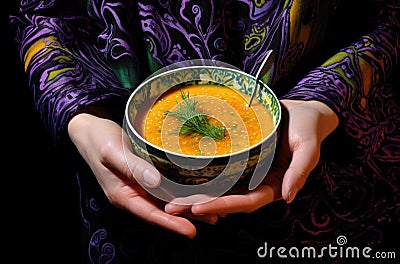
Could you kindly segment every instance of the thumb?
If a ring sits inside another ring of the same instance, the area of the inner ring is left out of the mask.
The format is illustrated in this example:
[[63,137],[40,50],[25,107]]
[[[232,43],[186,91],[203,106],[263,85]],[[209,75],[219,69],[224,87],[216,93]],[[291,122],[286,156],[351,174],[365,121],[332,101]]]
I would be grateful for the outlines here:
[[303,144],[297,149],[293,152],[292,159],[289,166],[284,175],[282,185],[282,197],[287,203],[291,203],[294,199],[299,191],[304,185],[307,178],[310,173],[316,166],[318,162],[319,158],[319,148],[316,144],[312,144],[308,142],[307,144]]
[[126,161],[128,169],[134,178],[139,184],[144,185],[149,188],[155,188],[159,186],[161,182],[161,176],[157,169],[151,164],[147,161],[134,154],[129,138],[123,130],[123,138],[122,142]]
[[130,152],[126,152],[126,157],[128,168],[132,174],[134,178],[139,184],[143,184],[149,188],[155,188],[159,186],[161,182],[161,176],[157,169],[145,160],[137,156]]

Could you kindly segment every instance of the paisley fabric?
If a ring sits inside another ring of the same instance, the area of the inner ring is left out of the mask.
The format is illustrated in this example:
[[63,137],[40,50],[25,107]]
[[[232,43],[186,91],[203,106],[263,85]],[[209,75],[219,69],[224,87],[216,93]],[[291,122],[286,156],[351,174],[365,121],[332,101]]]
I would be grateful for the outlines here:
[[71,163],[79,188],[82,223],[82,263],[212,263],[233,260],[258,261],[257,250],[267,242],[271,246],[312,246],[319,247],[336,244],[338,236],[345,236],[348,245],[370,246],[374,249],[394,246],[387,242],[399,231],[400,217],[400,124],[399,71],[398,66],[400,54],[400,4],[399,0],[345,1],[288,0],[284,1],[238,0],[138,0],[25,0],[20,2],[20,11],[9,19],[15,30],[15,39],[41,119],[53,136],[55,144],[61,146],[67,141],[66,128],[69,119],[78,111],[96,102],[101,102],[113,111],[114,120],[121,123],[124,104],[132,90],[153,72],[172,63],[194,59],[213,59],[228,63],[253,75],[267,51],[272,48],[276,54],[273,66],[263,78],[281,98],[323,101],[339,115],[340,127],[323,142],[321,160],[292,204],[273,203],[251,214],[228,215],[214,226],[198,223],[199,232],[195,239],[189,240],[147,224],[127,213],[111,206],[90,171],[82,161]]

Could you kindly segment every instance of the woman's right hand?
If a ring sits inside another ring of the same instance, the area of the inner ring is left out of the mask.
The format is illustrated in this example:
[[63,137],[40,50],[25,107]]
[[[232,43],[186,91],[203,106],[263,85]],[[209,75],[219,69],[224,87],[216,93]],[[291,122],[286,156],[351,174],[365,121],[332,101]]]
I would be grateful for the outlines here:
[[[158,201],[144,190],[139,183],[144,184],[148,187],[152,188],[156,188],[160,185],[161,178],[157,170],[149,163],[133,154],[131,150],[131,145],[126,134],[120,126],[111,120],[102,118],[86,113],[82,113],[73,117],[69,123],[68,128],[68,132],[71,139],[84,159],[92,170],[109,201],[115,206],[126,210],[148,222],[183,235],[190,238],[194,237],[196,233],[196,228],[188,219],[183,217],[169,214],[164,211]],[[200,220],[212,223],[218,221],[215,215],[202,216]]]

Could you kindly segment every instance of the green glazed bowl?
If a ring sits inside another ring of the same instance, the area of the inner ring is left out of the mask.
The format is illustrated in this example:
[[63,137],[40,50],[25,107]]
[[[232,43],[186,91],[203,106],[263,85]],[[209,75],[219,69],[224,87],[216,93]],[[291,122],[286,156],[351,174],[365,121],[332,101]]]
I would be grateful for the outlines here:
[[[273,118],[273,131],[259,143],[241,151],[223,155],[209,156],[192,156],[180,154],[165,150],[148,142],[135,128],[135,121],[147,111],[143,106],[148,104],[149,100],[154,102],[157,98],[170,89],[179,85],[214,84],[220,84],[240,91],[249,95],[256,86],[255,77],[232,67],[211,63],[212,65],[203,65],[175,66],[164,69],[154,74],[139,85],[129,98],[126,106],[124,123],[123,127],[130,139],[135,154],[153,164],[163,176],[164,189],[175,192],[180,188],[178,195],[190,195],[203,192],[212,193],[212,195],[220,195],[239,181],[249,181],[251,177],[258,177],[255,181],[252,188],[256,186],[266,174],[273,160],[281,118],[281,106],[275,94],[266,84],[260,81],[260,88],[254,99],[262,103],[270,112]],[[211,185],[215,187],[210,190]],[[204,191],[207,186],[208,190]]]

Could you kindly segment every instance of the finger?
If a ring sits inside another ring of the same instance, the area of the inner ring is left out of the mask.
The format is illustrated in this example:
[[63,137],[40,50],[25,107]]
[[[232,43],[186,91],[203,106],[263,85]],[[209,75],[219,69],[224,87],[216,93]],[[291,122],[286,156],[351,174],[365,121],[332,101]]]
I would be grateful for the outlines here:
[[194,215],[193,213],[189,212],[185,212],[181,214],[180,215],[186,218],[203,222],[214,225],[218,220],[219,216],[215,214],[201,215]]
[[187,219],[182,217],[169,214],[162,211],[159,207],[140,196],[136,196],[130,199],[128,203],[125,203],[125,209],[140,217],[145,221],[155,225],[166,229],[176,233],[181,234],[187,237],[192,238],[196,235],[196,229],[194,225]]
[[123,135],[124,149],[127,165],[136,181],[145,185],[150,188],[155,188],[159,186],[161,182],[161,176],[157,169],[148,162],[138,157],[132,153],[131,149],[131,145],[127,135],[124,132]]
[[190,219],[197,220],[211,224],[215,224],[216,223],[218,219],[218,215],[194,215],[191,211],[192,205],[185,205],[173,203],[169,203],[165,205],[165,212],[174,215],[180,215]]
[[293,152],[293,156],[288,168],[285,173],[283,178],[282,187],[282,197],[287,203],[291,203],[294,199],[298,192],[304,185],[307,178],[310,173],[316,166],[318,162],[319,158],[319,148],[317,142],[308,142],[300,145]]
[[133,176],[136,181],[150,188],[155,188],[159,186],[161,182],[161,176],[157,169],[148,162],[138,157],[129,151],[125,152],[127,168]]
[[282,188],[282,184],[284,175],[286,171],[287,170],[281,167],[275,166],[276,167],[272,167],[268,173],[267,177],[264,179],[263,184],[270,186],[272,188],[274,195],[274,201],[282,199],[282,192],[281,194]]
[[243,195],[230,195],[219,197],[211,201],[205,203],[197,204],[193,205],[192,209],[192,213],[195,215],[213,214],[218,215],[226,215],[226,214],[243,212],[244,213],[252,212],[268,203],[272,202],[274,199],[274,192],[271,186],[265,185],[261,185],[255,189],[255,190]]
[[155,188],[159,186],[161,182],[161,177],[158,171],[148,162],[138,157],[132,152],[130,143],[126,138],[126,133],[120,131],[121,128],[115,128],[118,133],[114,131],[113,140],[107,141],[101,149],[100,157],[102,165],[114,174],[118,176],[132,181],[133,180],[150,188]]
[[192,206],[193,204],[197,204],[207,202],[216,198],[217,197],[215,197],[205,194],[199,193],[201,194],[197,194],[186,196],[174,197],[169,203],[170,206],[176,205],[177,206],[184,206],[181,208],[187,208],[187,206]]
[[171,214],[182,214],[182,213],[190,211],[192,206],[190,205],[185,205],[173,203],[169,202],[171,203],[166,204],[164,208],[165,212]]

